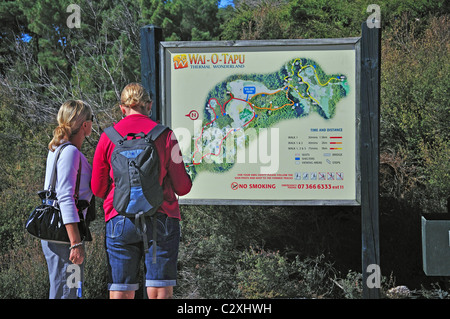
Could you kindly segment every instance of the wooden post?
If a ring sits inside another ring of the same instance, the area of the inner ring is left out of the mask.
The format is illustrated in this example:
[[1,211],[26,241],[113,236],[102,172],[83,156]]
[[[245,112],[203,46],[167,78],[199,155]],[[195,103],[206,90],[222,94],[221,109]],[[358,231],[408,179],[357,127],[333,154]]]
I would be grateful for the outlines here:
[[379,285],[373,284],[372,280],[378,276],[378,284],[381,279],[380,266],[379,235],[379,149],[380,91],[381,37],[381,28],[369,28],[365,21],[362,26],[361,49],[361,129],[360,148],[361,170],[361,210],[362,232],[362,262],[363,298],[368,299],[376,299],[380,298],[380,292]]
[[159,58],[159,43],[162,39],[162,30],[160,27],[152,25],[148,25],[141,28],[141,78],[142,84],[151,95],[153,100],[152,113],[151,118],[155,121],[161,121],[161,105],[159,72],[160,73],[159,67],[160,63]]

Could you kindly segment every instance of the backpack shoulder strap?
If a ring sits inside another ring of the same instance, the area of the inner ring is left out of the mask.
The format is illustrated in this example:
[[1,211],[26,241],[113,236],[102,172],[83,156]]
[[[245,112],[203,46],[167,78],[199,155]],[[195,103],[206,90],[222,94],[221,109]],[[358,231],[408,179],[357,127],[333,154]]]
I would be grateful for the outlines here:
[[147,135],[151,140],[155,141],[159,136],[160,135],[167,129],[168,129],[168,127],[161,124],[157,124]]
[[119,141],[123,139],[123,138],[117,131],[113,126],[112,126],[105,128],[104,133],[106,134],[113,144],[117,145]]

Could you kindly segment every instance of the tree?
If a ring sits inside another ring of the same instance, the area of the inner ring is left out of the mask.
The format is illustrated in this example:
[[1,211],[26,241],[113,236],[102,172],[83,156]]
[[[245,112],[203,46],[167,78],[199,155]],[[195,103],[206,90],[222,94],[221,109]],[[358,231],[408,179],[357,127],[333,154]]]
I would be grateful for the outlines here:
[[228,18],[224,23],[223,30],[221,36],[224,39],[234,40],[237,39],[245,39],[249,40],[256,39],[266,39],[289,38],[289,8],[288,1],[284,0],[260,0],[258,1],[239,1],[236,5],[236,9],[232,12],[228,12],[226,17]]
[[145,0],[140,0],[143,19],[149,22],[148,23],[160,26],[163,30],[163,35],[166,41],[180,40],[184,41],[197,40],[211,40],[217,37],[220,24],[220,20],[218,20],[218,0],[175,0],[171,1]]
[[91,106],[100,119],[110,122],[115,118],[113,110],[122,89],[128,82],[140,80],[140,43],[139,32],[140,12],[134,1],[126,0],[107,0],[96,2],[85,0],[80,3],[81,13],[81,28],[69,28],[66,21],[70,13],[65,12],[70,1],[59,1],[55,4],[44,0],[34,1],[23,0],[17,8],[24,16],[32,38],[30,42],[16,41],[13,54],[5,58],[6,75],[0,79],[1,84],[6,92],[12,96],[13,106],[25,117],[25,121],[47,123],[53,120],[59,107],[68,98],[83,99]]
[[0,4],[0,21],[2,22],[0,28],[0,73],[4,74],[8,58],[14,56],[15,42],[21,38],[23,34],[28,34],[31,32],[27,26],[26,19],[19,7],[19,3],[15,1],[2,1]]

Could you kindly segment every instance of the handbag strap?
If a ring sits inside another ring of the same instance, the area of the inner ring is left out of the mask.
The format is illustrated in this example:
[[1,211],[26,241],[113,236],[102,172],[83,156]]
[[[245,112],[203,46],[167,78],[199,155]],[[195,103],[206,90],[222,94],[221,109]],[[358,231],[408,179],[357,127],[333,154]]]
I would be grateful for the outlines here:
[[49,191],[53,191],[55,190],[56,180],[57,160],[58,161],[60,154],[64,148],[70,144],[72,143],[65,143],[67,144],[63,144],[58,150],[55,156],[55,158],[51,175],[49,187]]
[[80,153],[79,167],[77,175],[77,178],[75,192],[74,197],[77,204],[79,197],[80,177],[81,179],[81,164],[82,166],[81,159],[81,155]]
[[[66,143],[60,147],[56,155],[55,154],[55,159],[54,163],[50,180],[49,189],[50,192],[55,190],[56,184],[57,166],[57,162],[59,158],[60,154],[65,147],[69,145],[74,145],[70,143]],[[79,191],[81,172],[81,165],[82,165],[81,161],[81,157],[80,155],[79,167],[77,175],[77,178],[75,192],[74,196],[76,201],[78,201]]]

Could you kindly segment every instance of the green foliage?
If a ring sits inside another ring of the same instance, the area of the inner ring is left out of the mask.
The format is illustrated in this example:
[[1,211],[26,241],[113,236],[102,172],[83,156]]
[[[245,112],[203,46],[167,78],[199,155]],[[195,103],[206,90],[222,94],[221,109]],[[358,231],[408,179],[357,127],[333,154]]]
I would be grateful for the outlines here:
[[142,15],[146,23],[157,25],[163,28],[163,35],[166,41],[191,41],[212,40],[217,34],[220,23],[217,21],[218,17],[218,0],[175,0],[171,1],[145,0],[140,0],[141,5]]
[[0,241],[2,244],[0,247],[0,253],[12,248],[16,244],[22,242],[24,223],[32,209],[38,202],[37,190],[43,187],[43,178],[45,171],[46,153],[46,144],[42,145],[39,141],[39,137],[43,136],[42,132],[38,129],[33,130],[28,127],[19,114],[9,107],[8,103],[10,99],[6,98],[1,102],[0,109],[0,152],[2,155],[0,158],[0,212]]
[[446,200],[450,192],[450,167],[445,159],[449,159],[450,137],[448,126],[450,119],[449,96],[446,92],[450,78],[450,51],[447,43],[449,35],[449,17],[433,18],[429,25],[421,35],[416,35],[416,23],[404,18],[394,27],[393,32],[386,40],[383,49],[383,71],[381,77],[382,140],[383,164],[392,169],[400,187],[396,196],[413,201],[424,211],[433,212],[445,210]]
[[323,255],[316,258],[308,258],[301,260],[297,255],[292,262],[278,252],[272,252],[261,249],[256,249],[250,248],[250,250],[244,251],[238,261],[238,267],[237,278],[242,297],[250,299],[271,298],[319,298],[330,297],[334,288],[329,279],[335,276],[335,271],[331,265],[323,261],[324,257]]
[[[42,250],[40,241],[26,234],[22,245],[16,245],[16,247],[0,254],[0,266],[0,299],[48,299],[49,283],[47,265]],[[108,295],[107,288],[107,281],[106,254],[104,248],[104,235],[94,233],[92,242],[86,243],[85,273],[83,298],[88,299],[106,299]],[[23,229],[17,233],[23,233]]]
[[0,299],[44,299],[48,298],[49,285],[47,267],[41,246],[40,241],[28,237],[24,246],[18,246],[7,253],[0,254],[0,284]]
[[[98,218],[90,228],[93,235],[93,240],[85,244],[86,250],[86,255],[84,273],[85,274],[83,298],[88,299],[107,299],[109,294],[107,289],[108,283],[107,264],[105,247],[104,228],[104,224],[102,218],[99,222]],[[101,222],[103,227],[97,227]]]
[[290,9],[286,1],[268,0],[264,0],[255,5],[249,5],[243,1],[234,12],[228,13],[227,21],[224,24],[221,36],[224,39],[245,39],[249,40],[256,39],[267,39],[288,38],[288,35],[291,30],[290,27],[291,22],[290,15]]
[[[175,294],[197,298],[234,298],[238,297],[238,292],[235,286],[235,263],[238,253],[236,250],[237,244],[246,240],[246,235],[242,238],[237,238],[236,229],[237,225],[233,224],[225,229],[221,226],[224,218],[228,220],[220,207],[200,206],[190,206],[188,207],[182,207],[182,238],[180,246],[179,259],[179,280]],[[212,215],[212,210],[217,213]]]
[[24,239],[24,230],[25,222],[32,210],[39,202],[36,192],[24,191],[23,187],[18,187],[14,189],[11,188],[1,193],[1,199],[0,208],[2,212],[0,215],[0,240],[2,244],[0,247],[0,253],[4,253],[10,249],[23,243]]
[[[367,12],[367,7],[375,2],[371,0],[343,0],[339,1],[329,0],[261,0],[257,1],[241,0],[233,12],[228,11],[223,13],[226,17],[221,36],[224,39],[248,39],[311,38],[355,37],[360,35],[361,25],[369,16],[373,12]],[[376,2],[380,7],[382,27],[389,29],[393,23],[405,13],[409,13],[412,19],[425,19],[429,14],[436,15],[441,15],[449,12],[448,2],[441,0],[434,0],[430,1],[424,0],[417,1],[413,0],[401,1],[381,0]]]

